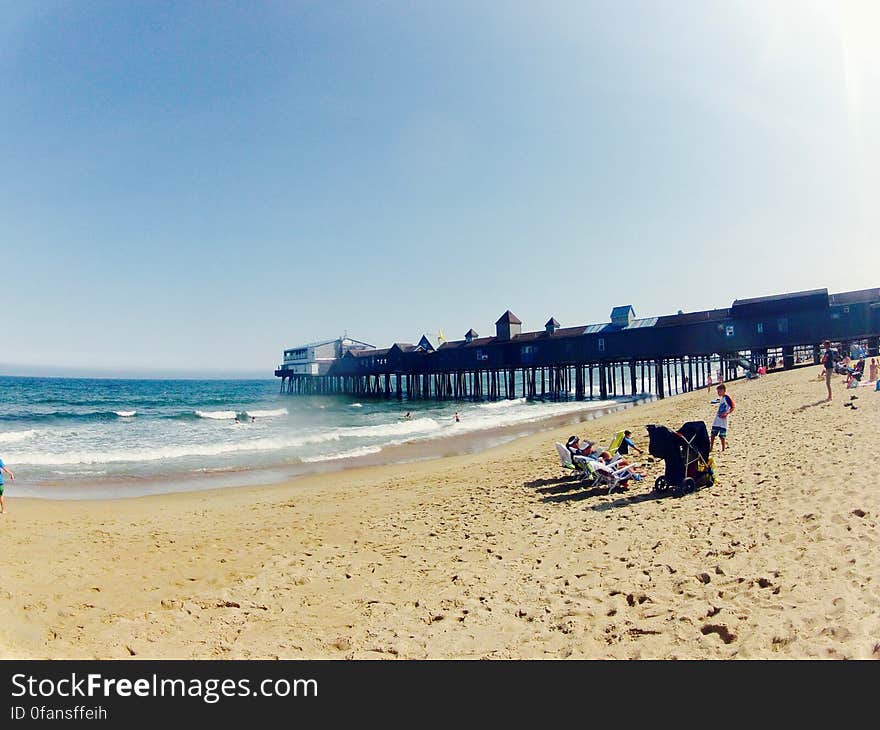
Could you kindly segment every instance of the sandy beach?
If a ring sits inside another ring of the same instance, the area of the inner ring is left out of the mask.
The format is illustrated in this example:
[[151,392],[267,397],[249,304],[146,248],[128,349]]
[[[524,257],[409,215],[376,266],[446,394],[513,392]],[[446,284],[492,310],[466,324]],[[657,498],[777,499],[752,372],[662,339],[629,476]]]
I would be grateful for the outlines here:
[[[536,434],[482,453],[305,477],[280,485],[103,501],[17,500],[14,483],[7,484],[7,514],[0,518],[0,657],[12,658],[880,658],[880,562],[877,436],[880,431],[880,394],[866,388],[846,391],[836,376],[834,402],[827,404],[815,367],[730,384],[735,404],[728,451],[716,453],[718,484],[685,497],[654,497],[649,489],[663,462],[647,462],[649,477],[622,494],[584,488],[562,475],[552,442],[564,441],[572,427]],[[712,421],[714,393],[703,390],[616,413],[577,427],[582,435],[606,444],[617,429],[632,428],[637,445],[647,449],[645,423],[660,423],[676,428],[689,419]],[[843,406],[856,393],[857,410]]]

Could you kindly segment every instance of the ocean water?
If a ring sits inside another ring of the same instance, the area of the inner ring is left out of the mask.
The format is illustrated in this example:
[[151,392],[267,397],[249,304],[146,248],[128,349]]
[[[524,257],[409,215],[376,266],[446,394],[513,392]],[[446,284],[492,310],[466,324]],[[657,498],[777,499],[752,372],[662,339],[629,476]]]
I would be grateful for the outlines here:
[[[615,405],[614,401],[527,402],[523,399],[480,403],[458,402],[357,401],[347,397],[299,397],[280,394],[278,381],[126,380],[0,377],[0,456],[16,473],[14,493],[29,496],[124,496],[246,483],[245,471],[266,469],[261,481],[277,480],[293,475],[363,463],[364,456],[376,461],[407,460],[407,446],[422,446],[414,452],[470,450],[504,440],[499,434],[516,432],[510,438],[539,429],[545,419],[569,415],[576,416]],[[458,410],[461,421],[456,423],[452,415]]]

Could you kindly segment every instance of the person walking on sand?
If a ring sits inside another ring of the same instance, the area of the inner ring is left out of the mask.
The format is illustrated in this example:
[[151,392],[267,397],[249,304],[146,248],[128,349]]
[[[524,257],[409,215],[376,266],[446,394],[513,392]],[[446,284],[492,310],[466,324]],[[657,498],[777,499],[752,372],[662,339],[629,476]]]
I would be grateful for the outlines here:
[[4,514],[6,513],[4,498],[4,473],[9,475],[10,479],[14,482],[15,478],[14,474],[5,464],[0,457],[0,514]]
[[830,345],[830,341],[825,340],[822,344],[824,350],[821,361],[825,369],[825,381],[827,389],[827,401],[831,401],[832,399],[831,381],[834,370],[834,356]]
[[733,400],[730,396],[726,394],[726,386],[722,383],[717,386],[716,390],[719,400],[718,410],[712,425],[710,447],[710,451],[714,449],[714,444],[716,436],[720,437],[721,447],[722,452],[726,449],[726,443],[729,425],[729,417],[735,409],[735,405]]
[[869,369],[869,382],[878,381],[878,366],[877,362],[875,358],[871,358]]

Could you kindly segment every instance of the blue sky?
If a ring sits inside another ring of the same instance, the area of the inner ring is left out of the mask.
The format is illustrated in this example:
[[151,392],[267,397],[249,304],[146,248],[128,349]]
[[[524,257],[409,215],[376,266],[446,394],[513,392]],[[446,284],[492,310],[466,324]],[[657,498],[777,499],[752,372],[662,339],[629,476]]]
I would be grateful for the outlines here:
[[284,347],[344,333],[382,346],[442,330],[452,340],[472,327],[484,335],[507,307],[535,330],[553,315],[565,326],[606,321],[613,305],[631,303],[639,316],[727,306],[734,298],[821,287],[837,292],[880,285],[880,45],[880,7],[871,2],[548,2],[0,2],[0,245],[3,341],[0,358],[7,371],[54,365],[96,372],[205,370],[270,374]]

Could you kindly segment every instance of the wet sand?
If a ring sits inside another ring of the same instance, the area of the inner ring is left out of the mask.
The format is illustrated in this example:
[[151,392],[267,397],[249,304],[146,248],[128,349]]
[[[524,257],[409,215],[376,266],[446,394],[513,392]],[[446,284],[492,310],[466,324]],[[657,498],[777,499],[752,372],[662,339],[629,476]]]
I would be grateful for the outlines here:
[[[0,657],[186,658],[880,658],[880,565],[877,436],[880,431],[880,394],[864,388],[846,392],[835,377],[835,401],[823,403],[824,385],[811,368],[730,384],[735,403],[728,451],[716,454],[718,484],[685,497],[656,497],[649,489],[663,462],[647,462],[649,478],[621,494],[583,488],[562,474],[552,441],[564,441],[572,426],[536,434],[483,452],[310,476],[275,485],[115,500],[65,501],[16,499],[14,483],[7,486],[7,514],[0,518],[3,579],[0,583]],[[583,435],[606,444],[618,428],[631,427],[638,445],[647,448],[644,423],[661,423],[676,428],[689,419],[712,420],[714,394],[703,390],[613,414],[575,427]],[[856,393],[856,410],[843,406]]]

